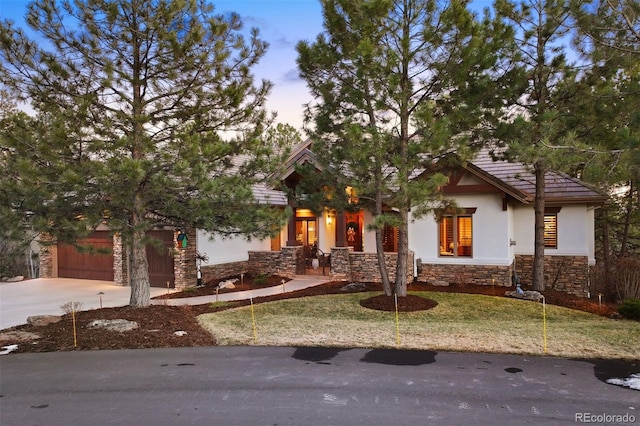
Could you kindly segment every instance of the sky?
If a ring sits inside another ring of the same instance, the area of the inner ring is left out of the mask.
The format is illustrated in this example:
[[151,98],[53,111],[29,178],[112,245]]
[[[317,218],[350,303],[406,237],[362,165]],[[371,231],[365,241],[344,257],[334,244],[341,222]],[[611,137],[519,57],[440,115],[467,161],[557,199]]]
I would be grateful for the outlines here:
[[[301,40],[313,41],[323,30],[320,0],[211,0],[217,12],[224,14],[232,11],[238,13],[247,28],[254,27],[260,29],[260,38],[266,41],[270,44],[266,54],[254,70],[254,74],[257,80],[264,79],[270,80],[274,85],[267,102],[267,110],[277,112],[277,122],[287,123],[302,131],[303,126],[304,105],[312,100],[311,96],[305,82],[299,78],[296,62],[297,54],[294,46]],[[0,0],[0,19],[12,19],[19,28],[27,29],[24,17],[29,0]],[[473,7],[480,10],[491,5],[491,0],[473,0]]]

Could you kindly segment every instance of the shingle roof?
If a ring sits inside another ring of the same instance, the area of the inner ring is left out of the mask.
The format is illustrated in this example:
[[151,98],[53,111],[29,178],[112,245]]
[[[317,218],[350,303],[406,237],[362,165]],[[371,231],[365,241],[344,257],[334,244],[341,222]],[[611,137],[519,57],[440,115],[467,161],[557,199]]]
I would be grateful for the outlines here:
[[[535,176],[532,170],[520,163],[508,162],[503,160],[493,161],[488,149],[484,149],[467,165],[467,170],[471,171],[523,202],[528,203],[533,202],[535,195]],[[607,197],[579,180],[563,173],[550,171],[545,174],[545,201],[549,203],[603,203]]]

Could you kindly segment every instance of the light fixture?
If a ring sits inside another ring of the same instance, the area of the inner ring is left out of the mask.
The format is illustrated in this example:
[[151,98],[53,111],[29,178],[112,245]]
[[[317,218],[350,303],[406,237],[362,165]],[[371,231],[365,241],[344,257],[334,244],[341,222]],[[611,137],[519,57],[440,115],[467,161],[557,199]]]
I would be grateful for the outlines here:
[[334,214],[330,212],[328,212],[326,218],[326,222],[328,226],[331,226],[333,224],[334,218]]

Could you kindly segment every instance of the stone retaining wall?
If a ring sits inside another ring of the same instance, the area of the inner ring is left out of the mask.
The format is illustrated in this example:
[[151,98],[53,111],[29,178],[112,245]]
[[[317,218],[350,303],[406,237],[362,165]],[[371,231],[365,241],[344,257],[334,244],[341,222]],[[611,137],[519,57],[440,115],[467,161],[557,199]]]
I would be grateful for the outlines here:
[[202,280],[204,284],[213,281],[218,281],[222,279],[248,273],[250,269],[249,266],[249,261],[240,261],[236,262],[232,262],[223,264],[211,265],[201,265]]

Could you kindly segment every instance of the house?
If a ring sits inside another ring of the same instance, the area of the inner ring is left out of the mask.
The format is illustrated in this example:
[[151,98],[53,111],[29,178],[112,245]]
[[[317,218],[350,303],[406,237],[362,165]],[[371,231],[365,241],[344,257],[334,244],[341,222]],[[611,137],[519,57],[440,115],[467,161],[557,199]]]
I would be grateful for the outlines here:
[[[415,279],[442,285],[449,283],[510,286],[515,272],[524,286],[530,284],[534,249],[534,175],[521,164],[492,161],[487,151],[482,151],[477,157],[453,172],[442,191],[460,206],[455,212],[443,212],[438,221],[433,215],[411,221],[409,227],[409,282]],[[287,224],[273,239],[247,241],[240,237],[224,239],[201,230],[185,230],[188,243],[184,248],[178,240],[179,230],[170,228],[156,231],[174,251],[164,252],[165,274],[151,285],[186,287],[196,283],[199,266],[204,282],[248,272],[260,272],[285,276],[309,273],[322,273],[334,279],[353,281],[379,281],[374,232],[366,228],[372,221],[372,213],[363,209],[352,212],[323,211],[319,217],[290,199],[281,191],[259,186],[253,189],[257,199],[280,208],[290,207],[294,213]],[[560,173],[550,172],[546,176],[545,247],[545,280],[547,287],[582,296],[589,294],[589,268],[595,264],[594,233],[594,212],[607,198],[578,180]],[[41,253],[41,270],[44,276],[69,276],[65,265],[72,263],[83,266],[74,274],[91,279],[98,262],[87,259],[69,261],[67,247],[56,246],[53,253]],[[113,259],[103,261],[104,280],[110,278],[123,285],[127,283],[126,264],[120,242],[105,232],[101,235],[102,243],[113,248]],[[306,141],[294,149],[285,165],[281,181],[291,188],[302,178],[297,174],[296,165],[315,162],[311,141]],[[395,276],[397,234],[396,229],[388,228],[383,233],[386,258],[392,280]],[[309,260],[312,246],[321,256],[321,263],[315,270]],[[207,263],[196,261],[196,252],[207,257]],[[159,258],[154,267],[160,269],[163,260]]]

